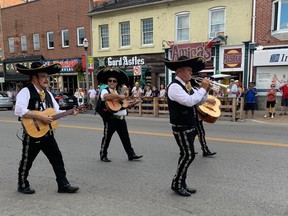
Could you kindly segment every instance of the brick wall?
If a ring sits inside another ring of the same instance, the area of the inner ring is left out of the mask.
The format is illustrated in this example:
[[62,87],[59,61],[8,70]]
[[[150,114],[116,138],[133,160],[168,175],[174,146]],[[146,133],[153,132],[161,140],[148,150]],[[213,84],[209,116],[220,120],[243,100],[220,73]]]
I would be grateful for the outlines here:
[[[89,1],[69,0],[36,0],[36,1],[7,8],[2,9],[3,37],[4,52],[5,58],[8,58],[35,55],[43,55],[45,59],[80,58],[83,53],[83,47],[77,47],[77,27],[85,27],[85,34],[91,45],[90,36],[90,19],[87,15],[89,8]],[[65,29],[69,29],[69,48],[62,48],[62,41],[61,30]],[[51,31],[54,32],[54,50],[47,50],[47,32]],[[36,52],[33,48],[33,34],[39,33],[40,39],[40,50]],[[25,34],[27,38],[27,52],[21,52],[21,48],[20,37]],[[8,37],[15,37],[15,53],[9,53]]]
[[270,0],[258,0],[256,1],[256,5],[255,30],[255,42],[259,45],[264,46],[283,45],[287,45],[288,40],[284,41],[281,41],[272,36],[271,35],[272,14],[272,1]]

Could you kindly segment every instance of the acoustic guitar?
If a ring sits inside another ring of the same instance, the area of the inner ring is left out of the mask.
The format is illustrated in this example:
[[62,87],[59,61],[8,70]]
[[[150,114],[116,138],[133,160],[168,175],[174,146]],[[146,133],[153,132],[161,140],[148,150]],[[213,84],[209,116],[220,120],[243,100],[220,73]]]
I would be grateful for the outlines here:
[[120,100],[116,99],[112,100],[106,100],[105,103],[106,107],[108,111],[113,113],[117,112],[122,109],[124,109],[135,106],[137,104],[141,101],[140,100],[136,98],[125,98],[124,100]]
[[221,114],[221,112],[220,107],[221,103],[219,99],[211,95],[208,95],[208,99],[213,99],[217,102],[214,104],[212,104],[208,102],[206,102],[201,105],[197,107],[198,113],[198,117],[202,120],[208,123],[214,123],[218,118]]
[[36,119],[29,118],[25,118],[25,116],[22,120],[22,124],[25,130],[31,137],[35,138],[39,138],[45,135],[50,129],[54,129],[57,128],[58,125],[56,120],[65,116],[72,114],[75,108],[68,110],[68,111],[57,114],[55,110],[53,108],[49,108],[43,111],[35,111],[37,110],[30,111],[44,116],[52,116],[53,120],[50,124],[43,123],[43,122]]

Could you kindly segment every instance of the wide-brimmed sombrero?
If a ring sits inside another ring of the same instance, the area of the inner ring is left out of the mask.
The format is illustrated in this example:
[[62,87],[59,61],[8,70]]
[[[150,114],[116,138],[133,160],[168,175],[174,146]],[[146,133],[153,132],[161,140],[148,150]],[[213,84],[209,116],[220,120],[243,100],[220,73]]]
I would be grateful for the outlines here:
[[36,74],[40,72],[44,72],[50,75],[53,74],[58,73],[60,72],[62,68],[60,64],[58,63],[53,64],[49,65],[44,65],[40,62],[34,62],[31,64],[31,68],[27,68],[26,66],[20,64],[16,64],[17,71],[22,74],[27,75],[32,75]]
[[97,77],[98,82],[102,83],[107,84],[108,80],[109,77],[113,77],[117,79],[118,85],[127,84],[128,84],[129,80],[129,79],[125,72],[120,69],[121,68],[113,67],[105,67],[98,72]]
[[192,72],[195,73],[204,69],[205,67],[205,59],[202,57],[197,57],[190,59],[186,56],[181,56],[175,61],[171,61],[167,59],[164,59],[164,62],[166,66],[167,67],[171,70],[175,71],[179,68],[184,67],[190,67],[192,68]]

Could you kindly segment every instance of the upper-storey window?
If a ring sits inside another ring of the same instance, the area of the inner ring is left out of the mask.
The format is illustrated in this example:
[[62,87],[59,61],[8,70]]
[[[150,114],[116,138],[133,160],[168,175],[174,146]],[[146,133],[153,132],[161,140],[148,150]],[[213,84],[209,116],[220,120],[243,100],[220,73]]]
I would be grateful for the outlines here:
[[219,35],[217,34],[224,34],[225,26],[225,8],[215,8],[209,10],[209,38],[213,38],[217,36]]
[[54,49],[54,33],[52,32],[47,32],[47,45],[48,49]]
[[26,36],[21,36],[21,50],[22,52],[26,52],[27,50],[27,40]]
[[40,50],[40,40],[38,32],[37,34],[33,34],[33,44],[34,50]]
[[179,41],[189,41],[190,39],[190,34],[189,36],[190,28],[190,14],[188,12],[184,12],[182,13],[176,14],[176,40]]
[[130,22],[122,22],[124,23],[120,23],[120,47],[129,47],[130,45]]
[[68,29],[64,29],[66,30],[62,30],[62,47],[65,48],[69,47],[69,33]]
[[149,45],[153,44],[153,19],[151,18],[147,19],[143,19],[142,22],[142,45]]
[[10,53],[14,53],[15,52],[14,37],[10,37],[9,39],[8,37],[9,51]]
[[272,17],[273,23],[272,29],[273,31],[282,30],[288,30],[288,0],[279,0],[273,2],[273,19]]
[[101,25],[100,27],[99,25],[100,31],[100,49],[105,49],[109,48],[109,34],[108,25]]
[[85,32],[84,27],[78,27],[77,30],[77,45],[79,46],[83,46],[83,41],[85,37]]

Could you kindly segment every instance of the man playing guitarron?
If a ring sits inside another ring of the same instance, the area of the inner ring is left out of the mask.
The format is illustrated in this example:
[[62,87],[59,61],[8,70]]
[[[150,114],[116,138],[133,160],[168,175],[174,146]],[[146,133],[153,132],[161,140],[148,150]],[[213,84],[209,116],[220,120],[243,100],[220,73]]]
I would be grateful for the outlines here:
[[[59,73],[61,69],[61,64],[54,64],[47,66],[42,65],[40,62],[33,62],[30,69],[20,64],[16,65],[18,72],[25,75],[29,75],[31,84],[24,88],[18,93],[15,106],[15,115],[19,116],[20,119],[33,119],[37,127],[37,120],[46,125],[50,126],[50,130],[39,137],[35,137],[28,133],[29,126],[34,126],[32,123],[23,129],[22,152],[22,157],[19,164],[18,177],[18,192],[25,194],[32,194],[36,192],[30,185],[27,179],[32,164],[41,149],[51,164],[55,173],[58,186],[58,193],[75,193],[80,188],[71,186],[67,179],[61,152],[55,139],[51,125],[53,121],[53,117],[46,114],[44,114],[46,109],[54,109],[56,113],[64,113],[64,111],[59,110],[59,106],[51,93],[46,90],[48,83],[48,75]],[[70,114],[77,115],[79,110],[75,109],[71,110]],[[40,111],[43,111],[42,115]]]
[[119,106],[119,102],[125,99],[125,95],[117,93],[117,85],[127,84],[129,80],[127,75],[123,71],[118,68],[110,67],[106,67],[99,71],[97,78],[98,82],[104,84],[108,83],[108,87],[101,91],[99,100],[100,104],[97,112],[101,115],[104,125],[104,131],[101,145],[100,156],[101,161],[106,162],[112,162],[107,156],[108,152],[107,151],[112,137],[115,131],[117,132],[120,138],[127,155],[129,161],[140,159],[143,155],[136,155],[133,148],[132,148],[125,117],[127,114],[126,108],[120,106],[118,109],[114,109]]

